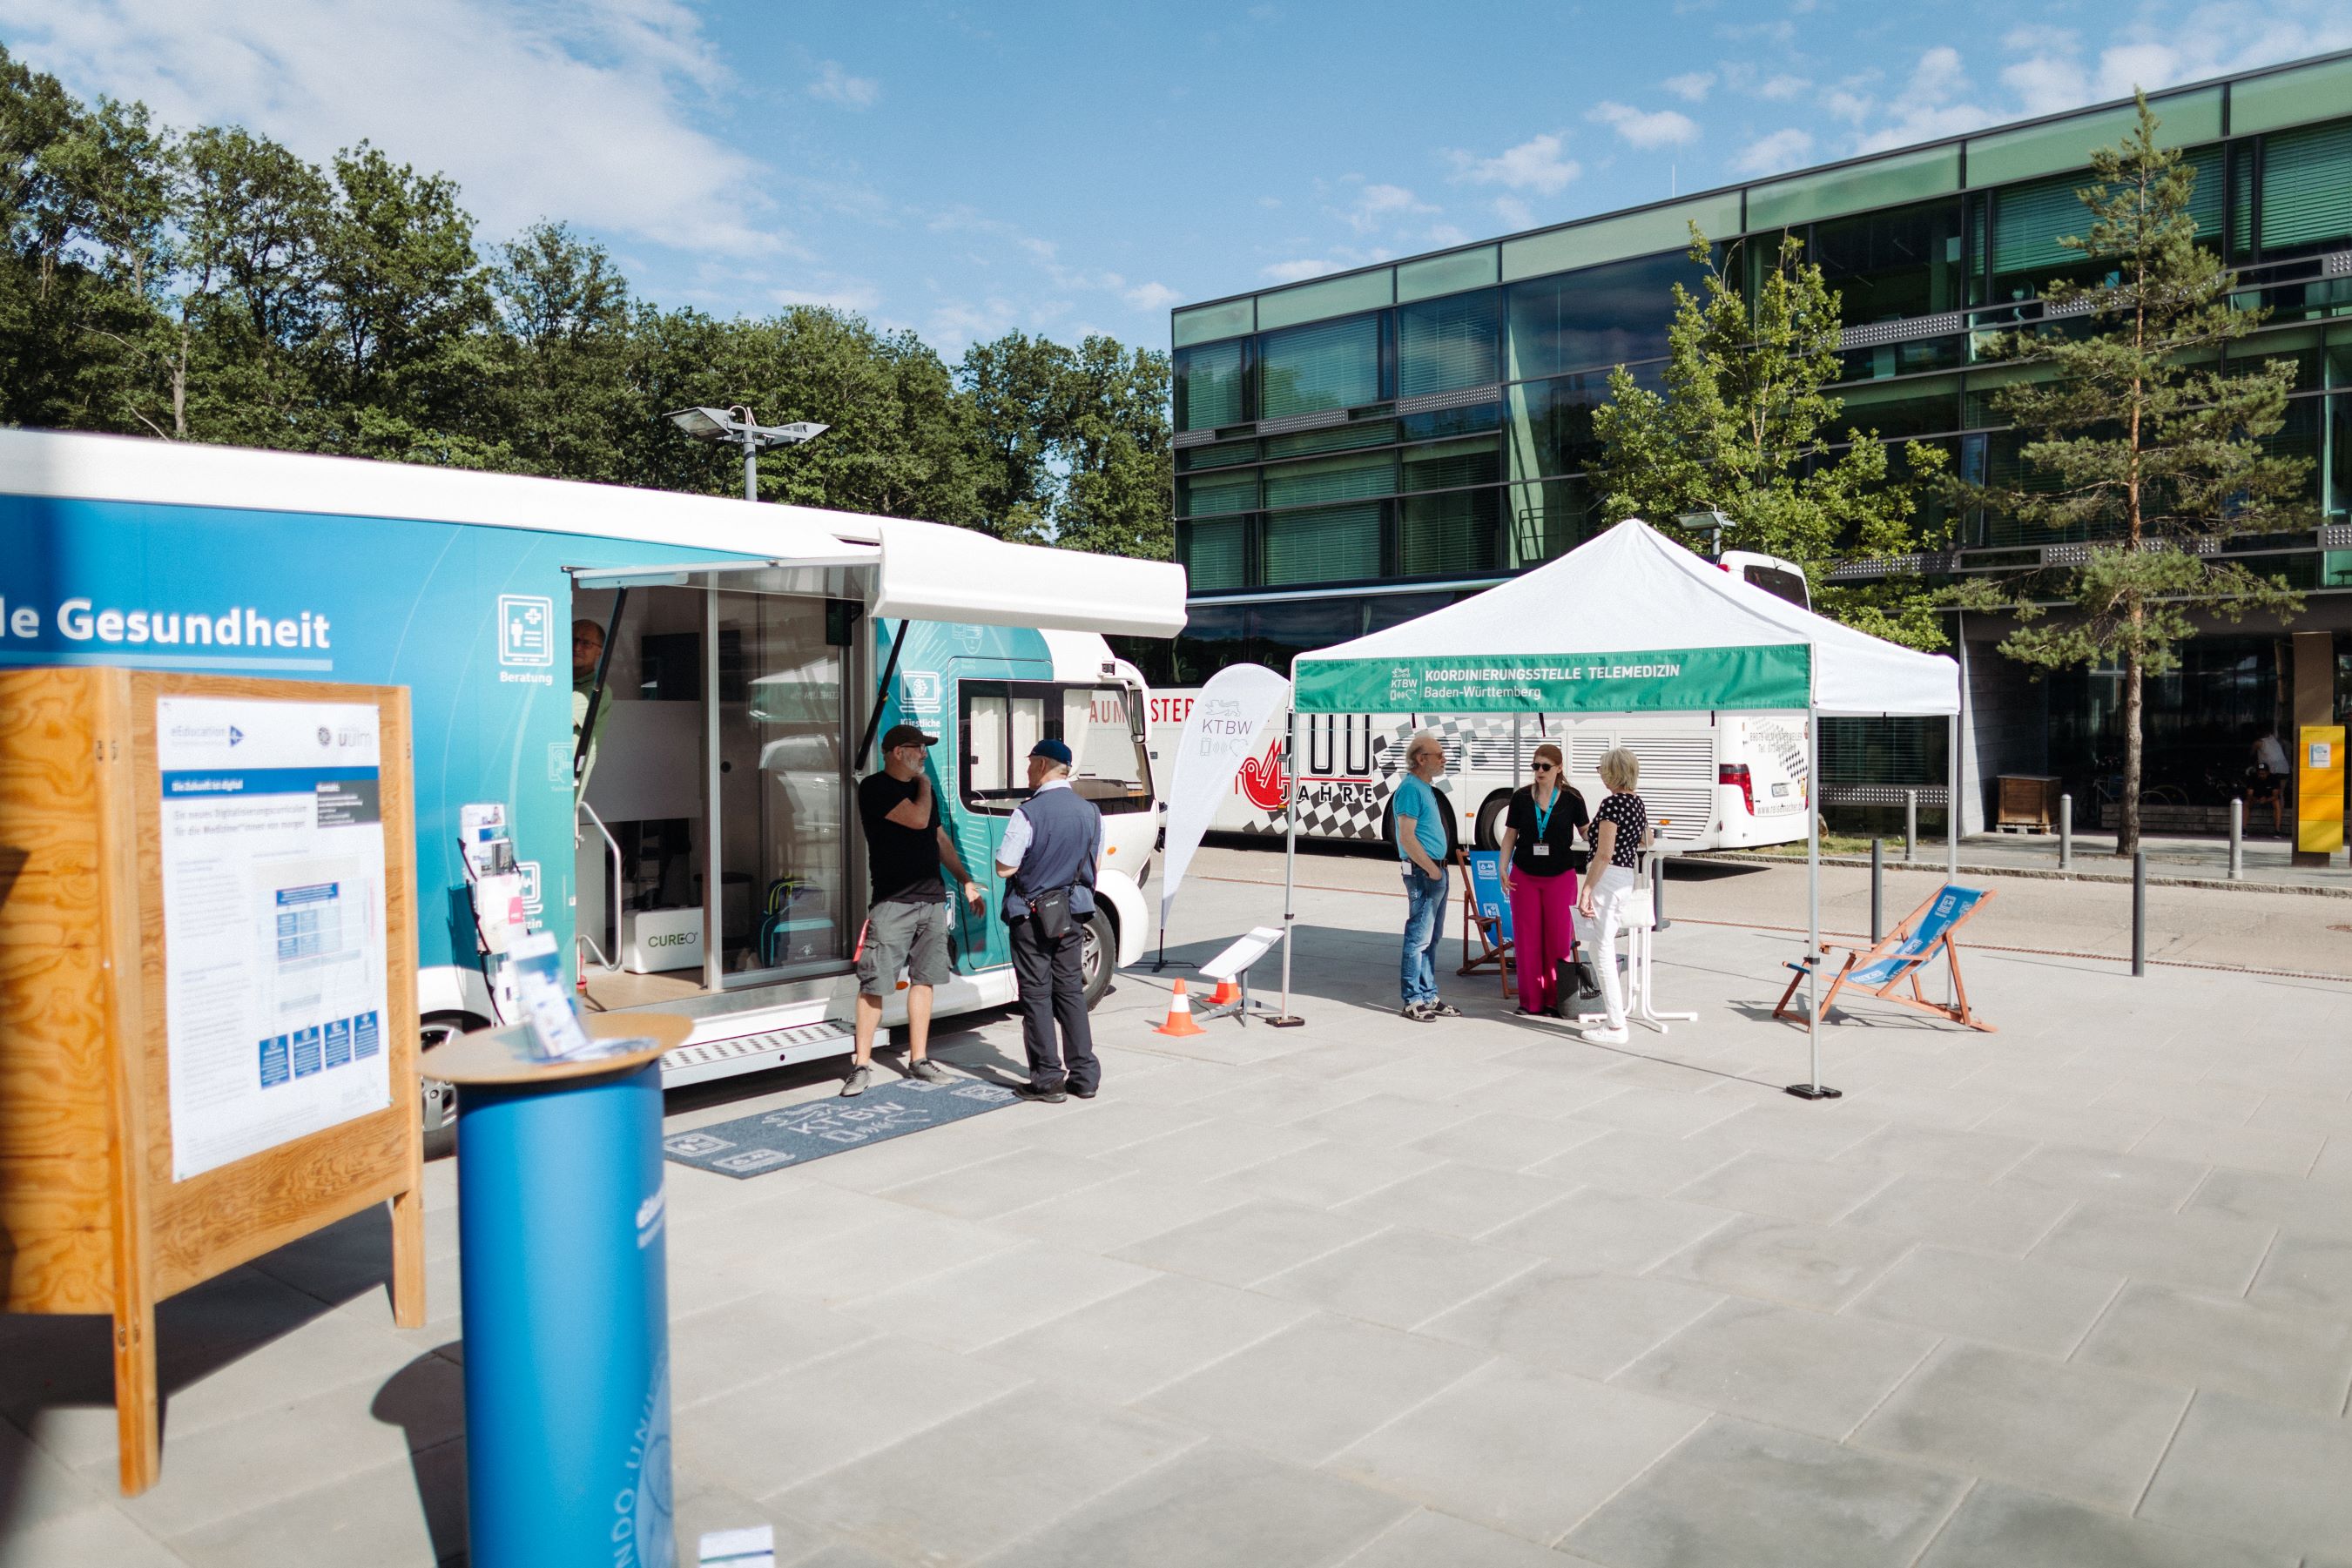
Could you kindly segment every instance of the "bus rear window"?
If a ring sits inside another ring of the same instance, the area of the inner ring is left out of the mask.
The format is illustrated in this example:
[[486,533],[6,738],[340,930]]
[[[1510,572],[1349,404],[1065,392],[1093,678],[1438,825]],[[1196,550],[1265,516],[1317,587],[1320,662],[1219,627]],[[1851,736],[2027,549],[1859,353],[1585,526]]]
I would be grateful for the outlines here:
[[1802,574],[1775,568],[1751,564],[1742,567],[1742,575],[1747,582],[1801,609],[1810,609],[1807,583]]

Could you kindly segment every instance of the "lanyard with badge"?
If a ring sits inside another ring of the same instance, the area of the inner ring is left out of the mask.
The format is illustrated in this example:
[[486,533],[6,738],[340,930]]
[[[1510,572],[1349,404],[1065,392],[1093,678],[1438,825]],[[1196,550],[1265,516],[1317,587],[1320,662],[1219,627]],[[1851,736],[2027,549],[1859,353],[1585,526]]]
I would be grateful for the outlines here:
[[1560,789],[1556,786],[1550,805],[1535,805],[1532,790],[1530,793],[1530,802],[1536,823],[1536,841],[1530,850],[1534,857],[1549,857],[1552,849],[1548,841],[1548,823],[1560,799]]

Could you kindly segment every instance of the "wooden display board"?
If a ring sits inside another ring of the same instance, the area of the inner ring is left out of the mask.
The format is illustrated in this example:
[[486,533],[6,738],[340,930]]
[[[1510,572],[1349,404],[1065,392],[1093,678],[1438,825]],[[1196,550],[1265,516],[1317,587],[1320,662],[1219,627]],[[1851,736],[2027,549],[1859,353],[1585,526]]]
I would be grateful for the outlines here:
[[[159,1301],[378,1203],[392,1203],[394,1315],[402,1327],[425,1322],[412,774],[408,693],[399,688],[70,666],[0,672],[0,1309],[16,1312],[111,1314],[122,1491],[143,1491],[158,1476],[160,1429],[154,1323]],[[174,1180],[158,701],[184,697],[371,706],[375,709],[382,835],[385,998],[381,1046],[390,1081],[390,1104]]]

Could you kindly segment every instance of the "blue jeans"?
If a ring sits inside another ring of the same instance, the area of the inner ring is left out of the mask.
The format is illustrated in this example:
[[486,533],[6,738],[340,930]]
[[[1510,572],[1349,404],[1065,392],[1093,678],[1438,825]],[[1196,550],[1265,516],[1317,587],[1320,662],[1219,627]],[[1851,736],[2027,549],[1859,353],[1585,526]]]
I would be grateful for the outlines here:
[[1408,901],[1408,913],[1403,938],[1400,976],[1402,997],[1406,1005],[1435,1003],[1437,997],[1433,955],[1441,935],[1443,911],[1446,901],[1448,878],[1444,867],[1433,877],[1407,862],[1401,869]]

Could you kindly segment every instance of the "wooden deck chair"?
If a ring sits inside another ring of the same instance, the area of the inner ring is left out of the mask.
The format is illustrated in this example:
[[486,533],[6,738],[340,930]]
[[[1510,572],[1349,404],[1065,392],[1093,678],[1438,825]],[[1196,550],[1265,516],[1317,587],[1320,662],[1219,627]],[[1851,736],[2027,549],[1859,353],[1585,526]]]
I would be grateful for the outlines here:
[[[1984,1032],[1997,1032],[1996,1027],[1973,1014],[1968,999],[1958,961],[1956,932],[1994,894],[1948,883],[1895,926],[1893,932],[1873,946],[1842,949],[1848,954],[1819,1004],[1825,1021],[1841,989],[1853,987],[1879,998],[1918,1009]],[[1956,1002],[1950,1006],[1928,1000],[1919,987],[1918,974],[1940,953],[1949,964]],[[1793,996],[1820,957],[1784,965],[1795,974],[1772,1014],[1777,1019],[1787,1019]],[[1894,995],[1896,987],[1907,981],[1909,996]],[[1832,953],[1832,946],[1823,943],[1822,955]]]
[[[1467,853],[1468,873],[1465,879],[1462,906],[1462,960],[1456,974],[1471,975],[1492,964],[1500,975],[1502,995],[1508,999],[1512,993],[1511,978],[1513,942],[1509,904],[1501,889],[1499,852],[1474,851]],[[1481,950],[1474,956],[1470,946],[1475,933]]]

